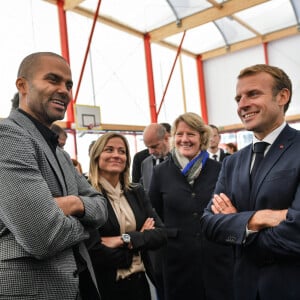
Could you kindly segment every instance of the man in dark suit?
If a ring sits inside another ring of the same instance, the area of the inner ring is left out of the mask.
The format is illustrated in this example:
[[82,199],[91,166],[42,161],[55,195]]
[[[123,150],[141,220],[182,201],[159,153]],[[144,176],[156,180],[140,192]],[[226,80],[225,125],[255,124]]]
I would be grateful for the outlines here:
[[219,148],[220,140],[221,142],[221,136],[218,127],[212,124],[209,124],[212,130],[212,132],[209,143],[208,151],[209,155],[210,158],[220,162],[222,162],[225,157],[229,155],[229,154],[225,152],[222,148]]
[[[207,208],[201,221],[207,237],[217,242],[235,245],[236,254],[234,284],[235,299],[252,300],[294,300],[299,299],[300,291],[299,279],[300,269],[300,180],[300,132],[290,127],[285,123],[285,113],[290,103],[292,92],[292,84],[285,72],[278,68],[262,64],[253,66],[243,70],[239,73],[236,91],[237,112],[246,129],[254,132],[253,143],[224,160],[213,198]],[[266,147],[258,152],[256,142]],[[260,165],[256,164],[261,156]]]
[[107,210],[104,198],[90,186],[86,179],[76,171],[68,154],[58,146],[57,135],[49,128],[54,121],[63,119],[67,106],[71,100],[72,79],[69,65],[61,56],[50,52],[38,52],[25,57],[19,68],[16,84],[19,94],[19,106],[11,111],[10,116],[0,123],[0,269],[0,297],[4,299],[62,299],[66,300],[83,299],[99,299],[95,288],[92,298],[79,292],[79,277],[84,271],[86,276],[94,278],[87,250],[83,242],[90,236],[88,230],[99,227],[107,221]]
[[141,175],[141,165],[145,158],[146,159],[150,154],[147,148],[136,153],[133,158],[132,169],[132,182],[137,183],[141,182],[140,181]]

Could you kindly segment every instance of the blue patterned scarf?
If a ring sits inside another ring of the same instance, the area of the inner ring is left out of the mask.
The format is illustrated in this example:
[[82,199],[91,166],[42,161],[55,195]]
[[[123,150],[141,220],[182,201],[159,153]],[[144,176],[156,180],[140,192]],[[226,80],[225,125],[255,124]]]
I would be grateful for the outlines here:
[[180,169],[182,173],[187,179],[187,180],[191,186],[194,182],[194,180],[198,177],[206,162],[209,157],[209,155],[207,151],[201,151],[196,157],[191,160],[187,158],[180,154],[176,148],[171,149],[171,155],[173,159],[176,166]]

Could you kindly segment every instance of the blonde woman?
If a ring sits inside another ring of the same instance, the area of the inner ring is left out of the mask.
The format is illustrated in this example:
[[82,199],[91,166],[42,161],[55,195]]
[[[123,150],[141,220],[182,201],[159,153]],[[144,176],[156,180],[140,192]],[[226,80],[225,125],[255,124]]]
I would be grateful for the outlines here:
[[168,241],[163,259],[164,268],[163,273],[165,285],[165,300],[195,299],[200,300],[232,300],[232,287],[231,283],[232,271],[232,257],[231,248],[222,246],[208,241],[203,236],[200,221],[204,209],[211,199],[221,166],[219,162],[209,158],[207,149],[211,132],[210,127],[204,124],[200,116],[194,113],[186,113],[179,116],[172,126],[172,146],[170,159],[158,165],[154,168],[149,191],[150,199],[159,216],[164,222],[168,236]]
[[97,244],[91,249],[90,253],[101,295],[103,300],[115,300],[119,299],[138,300],[151,300],[150,291],[145,272],[152,278],[151,267],[146,250],[157,249],[166,243],[166,237],[162,227],[162,223],[155,213],[141,186],[131,184],[129,176],[130,168],[130,156],[128,143],[126,138],[118,133],[109,132],[103,135],[95,142],[90,155],[90,169],[89,180],[93,187],[102,193],[106,199],[108,208],[108,220],[104,226],[100,228],[98,232],[99,236]]

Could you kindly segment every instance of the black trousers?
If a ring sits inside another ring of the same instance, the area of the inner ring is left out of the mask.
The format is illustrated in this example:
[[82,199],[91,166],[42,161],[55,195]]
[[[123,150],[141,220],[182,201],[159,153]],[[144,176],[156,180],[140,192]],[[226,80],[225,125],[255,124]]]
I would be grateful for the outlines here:
[[140,273],[135,273],[124,279],[115,282],[108,287],[105,288],[105,291],[100,291],[102,300],[151,300],[151,297],[149,285],[146,276],[144,272],[138,272]]

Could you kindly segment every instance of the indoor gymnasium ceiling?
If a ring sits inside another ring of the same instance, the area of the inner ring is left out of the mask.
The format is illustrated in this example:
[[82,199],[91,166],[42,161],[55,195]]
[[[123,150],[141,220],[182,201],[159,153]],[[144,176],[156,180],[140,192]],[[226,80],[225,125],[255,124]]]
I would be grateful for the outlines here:
[[[269,42],[300,33],[300,0],[294,0],[177,0],[102,0],[99,4],[99,0],[64,0],[64,10],[74,12],[86,17],[93,19],[98,6],[98,21],[107,25],[134,35],[142,37],[148,35],[152,43],[158,43],[167,47],[176,49],[182,44],[181,51],[187,55],[196,56],[201,55],[203,60],[260,44]],[[56,5],[57,0],[43,0]]]

